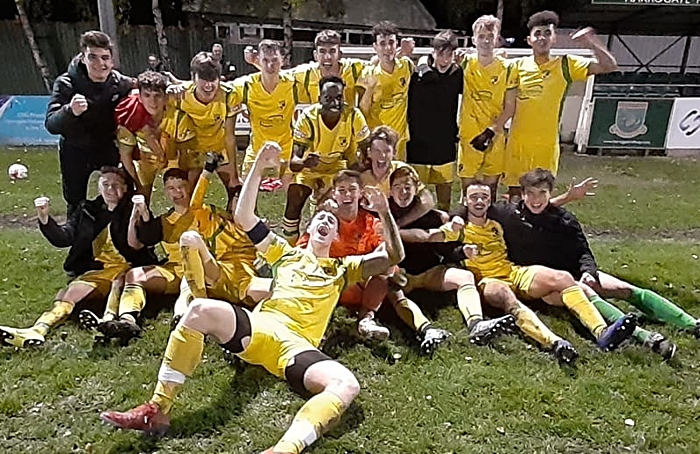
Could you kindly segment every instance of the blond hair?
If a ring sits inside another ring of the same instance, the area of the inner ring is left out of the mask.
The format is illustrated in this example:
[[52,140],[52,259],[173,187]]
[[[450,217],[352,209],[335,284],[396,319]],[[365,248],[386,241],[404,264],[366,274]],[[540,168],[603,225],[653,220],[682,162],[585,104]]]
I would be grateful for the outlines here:
[[500,31],[501,23],[499,19],[492,15],[484,15],[480,17],[473,23],[472,28],[473,34],[476,35],[478,30],[483,27],[490,31],[496,32]]

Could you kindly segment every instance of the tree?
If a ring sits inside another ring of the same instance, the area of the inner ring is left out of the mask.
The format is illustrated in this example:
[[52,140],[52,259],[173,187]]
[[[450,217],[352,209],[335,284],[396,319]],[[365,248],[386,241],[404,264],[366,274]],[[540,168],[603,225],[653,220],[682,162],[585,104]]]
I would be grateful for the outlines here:
[[160,7],[159,0],[152,0],[152,8],[157,38],[159,46],[161,61],[164,69],[168,71],[170,70],[170,66],[168,52],[168,43],[165,31]]
[[17,10],[21,24],[31,50],[36,65],[40,72],[43,81],[48,93],[51,93],[53,84],[51,75],[46,62],[44,59],[35,37],[32,27],[23,5],[24,0],[15,0]]
[[504,5],[504,0],[498,0],[496,17],[498,18],[501,23],[503,23]]

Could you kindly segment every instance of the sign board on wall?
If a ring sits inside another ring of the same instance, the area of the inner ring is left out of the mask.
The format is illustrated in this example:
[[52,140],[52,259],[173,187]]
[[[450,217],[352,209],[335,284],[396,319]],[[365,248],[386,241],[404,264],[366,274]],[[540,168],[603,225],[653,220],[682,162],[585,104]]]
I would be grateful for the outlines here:
[[673,106],[674,99],[624,98],[595,98],[593,108],[593,115],[587,147],[593,148],[657,149],[664,149],[669,120]]
[[0,98],[0,146],[23,146],[58,145],[58,136],[51,135],[44,127],[44,120],[49,96],[6,96]]
[[651,6],[700,6],[700,0],[591,0],[592,4],[624,5]]
[[666,146],[667,149],[700,149],[700,98],[676,98],[668,127]]

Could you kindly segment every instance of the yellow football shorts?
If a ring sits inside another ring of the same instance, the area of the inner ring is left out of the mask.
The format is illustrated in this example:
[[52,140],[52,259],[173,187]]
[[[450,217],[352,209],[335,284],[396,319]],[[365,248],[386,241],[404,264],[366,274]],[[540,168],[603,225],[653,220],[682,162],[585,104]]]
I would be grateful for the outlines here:
[[147,153],[141,152],[141,158],[137,161],[135,161],[135,167],[139,181],[142,186],[152,186],[158,173],[167,167],[167,162],[158,160],[152,153]]
[[270,373],[282,379],[286,379],[285,370],[292,359],[297,355],[305,351],[317,349],[310,342],[289,328],[281,317],[275,314],[266,312],[253,312],[250,316],[251,327],[252,333],[250,343],[246,349],[238,356],[247,363],[264,367]]
[[[206,152],[188,149],[181,149],[179,152],[178,167],[186,171],[195,170],[201,170],[204,168],[206,157]],[[229,163],[229,158],[226,150],[207,150],[216,152],[222,155],[223,157],[222,165]]]
[[183,277],[183,272],[182,268],[178,263],[168,262],[162,265],[156,265],[155,268],[161,276],[165,279],[166,283],[163,293],[167,295],[177,295],[180,291],[180,283]]
[[454,173],[455,163],[452,162],[440,165],[416,164],[410,164],[417,172],[421,182],[426,185],[431,184],[448,184],[454,182]]
[[[270,177],[280,177],[284,176],[288,169],[288,163],[291,158],[292,147],[291,143],[287,146],[280,144],[283,149],[281,157],[280,155],[281,164],[278,172],[270,169],[266,175]],[[249,172],[257,156],[258,150],[254,150],[250,144],[246,149],[241,169],[241,179],[245,178]]]
[[479,175],[484,176],[501,176],[505,171],[505,138],[503,134],[499,134],[494,139],[490,146],[485,152],[481,152],[473,148],[469,142],[474,138],[469,136],[461,139],[458,151],[458,177],[465,179],[472,179]]
[[505,277],[500,277],[482,278],[478,284],[480,290],[483,290],[485,285],[491,282],[499,282],[508,285],[518,298],[526,299],[530,298],[528,292],[536,274],[536,268],[529,266],[521,266],[513,265],[509,276]]
[[505,182],[508,186],[519,186],[519,179],[525,173],[539,167],[550,171],[556,176],[558,169],[560,151],[558,143],[541,144],[533,143],[524,144],[516,140],[510,139],[507,144],[505,170],[506,175]]
[[100,295],[106,297],[110,292],[112,286],[112,282],[119,276],[126,273],[132,267],[127,263],[122,264],[105,265],[104,269],[87,271],[73,280],[70,284],[77,283],[84,284],[91,287]]
[[233,260],[229,262],[216,261],[220,271],[220,278],[212,285],[207,284],[207,293],[210,298],[221,299],[235,303],[245,303],[249,302],[247,296],[249,290],[253,279],[256,275],[255,268],[249,261],[241,260]]

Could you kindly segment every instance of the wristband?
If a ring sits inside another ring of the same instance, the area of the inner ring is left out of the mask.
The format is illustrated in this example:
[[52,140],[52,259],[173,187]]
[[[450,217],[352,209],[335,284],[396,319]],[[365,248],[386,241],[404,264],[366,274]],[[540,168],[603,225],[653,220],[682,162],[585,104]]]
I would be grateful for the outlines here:
[[249,231],[246,232],[249,238],[254,245],[261,243],[269,234],[270,230],[265,223],[260,219],[257,224]]

